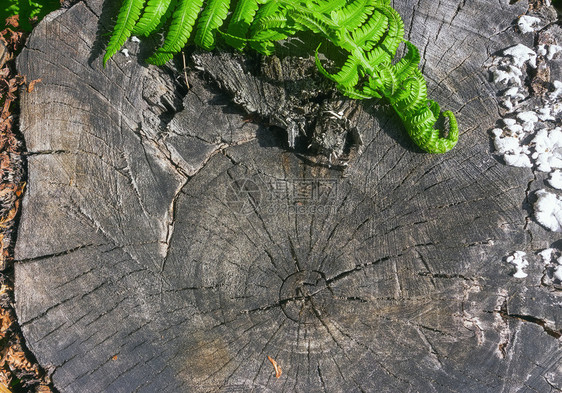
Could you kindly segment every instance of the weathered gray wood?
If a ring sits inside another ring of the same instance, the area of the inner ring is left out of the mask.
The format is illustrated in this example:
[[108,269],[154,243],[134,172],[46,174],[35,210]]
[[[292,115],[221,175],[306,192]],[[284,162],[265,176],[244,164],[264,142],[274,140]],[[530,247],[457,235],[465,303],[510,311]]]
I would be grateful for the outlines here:
[[[408,38],[420,48],[432,98],[458,115],[462,136],[455,150],[445,155],[426,155],[414,149],[392,112],[382,107],[360,109],[353,118],[364,143],[346,169],[327,165],[323,157],[286,149],[287,135],[249,121],[240,107],[196,72],[190,74],[191,89],[180,104],[175,76],[137,61],[137,44],[129,42],[130,59],[119,53],[103,70],[96,38],[101,1],[92,0],[50,16],[37,27],[19,61],[19,70],[30,79],[43,78],[32,94],[23,96],[21,123],[28,150],[28,182],[16,249],[16,308],[27,343],[43,367],[52,368],[54,385],[62,392],[251,391],[261,392],[450,391],[474,392],[551,391],[562,388],[559,290],[541,283],[542,266],[530,265],[527,280],[514,279],[504,257],[516,250],[534,251],[556,240],[532,221],[522,207],[533,177],[529,170],[507,167],[491,157],[488,131],[499,115],[493,87],[483,66],[489,55],[516,42],[512,35],[512,22],[528,5],[521,3],[449,0],[394,3],[405,21]],[[276,380],[269,355],[282,367],[283,374]]]
[[[362,102],[344,97],[331,82],[317,71],[314,56],[307,53],[302,56],[287,56],[279,57],[275,55],[246,60],[242,54],[235,54],[228,52],[210,52],[196,51],[193,57],[196,68],[209,74],[218,83],[222,89],[232,96],[232,100],[262,123],[281,128],[287,136],[287,146],[295,151],[325,156],[325,165],[343,167],[362,145],[361,137],[358,132],[358,115]],[[315,157],[316,164],[321,165],[322,161]]]

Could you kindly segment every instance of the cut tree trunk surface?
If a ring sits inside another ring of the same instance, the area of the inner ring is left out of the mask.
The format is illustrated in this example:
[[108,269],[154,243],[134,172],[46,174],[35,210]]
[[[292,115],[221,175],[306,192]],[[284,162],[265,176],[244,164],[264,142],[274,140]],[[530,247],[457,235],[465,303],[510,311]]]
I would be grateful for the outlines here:
[[[484,65],[493,53],[521,41],[513,38],[514,20],[528,9],[525,2],[447,1],[393,2],[406,23],[406,37],[419,47],[431,97],[457,114],[461,131],[459,145],[446,155],[428,155],[415,149],[394,113],[382,105],[360,104],[351,117],[363,142],[345,167],[309,153],[303,146],[288,148],[286,131],[252,121],[228,96],[236,87],[211,69],[190,72],[187,95],[179,86],[184,73],[144,65],[139,43],[128,43],[129,57],[119,52],[104,70],[101,64],[103,45],[117,3],[90,0],[48,16],[34,31],[19,61],[19,70],[30,80],[42,78],[32,93],[22,95],[21,126],[28,151],[28,182],[16,248],[16,309],[27,343],[41,365],[51,371],[55,387],[62,392],[360,392],[472,392],[551,391],[562,388],[560,290],[541,283],[543,267],[531,264],[526,279],[516,279],[505,258],[517,249],[532,253],[556,239],[530,220],[525,203],[533,175],[530,170],[505,166],[491,155],[489,132],[499,115],[495,91]],[[208,63],[236,69],[237,58],[214,53]],[[268,356],[282,369],[279,379]],[[249,81],[239,65],[239,81]]]

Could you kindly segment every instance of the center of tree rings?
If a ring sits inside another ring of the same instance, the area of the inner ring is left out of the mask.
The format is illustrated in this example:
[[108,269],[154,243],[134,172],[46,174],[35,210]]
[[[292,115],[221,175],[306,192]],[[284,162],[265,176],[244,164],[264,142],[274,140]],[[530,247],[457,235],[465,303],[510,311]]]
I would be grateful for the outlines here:
[[284,281],[280,289],[280,304],[283,311],[288,318],[296,322],[303,324],[309,324],[318,322],[327,316],[327,310],[332,297],[327,283],[323,273],[316,271],[299,271],[288,276]]

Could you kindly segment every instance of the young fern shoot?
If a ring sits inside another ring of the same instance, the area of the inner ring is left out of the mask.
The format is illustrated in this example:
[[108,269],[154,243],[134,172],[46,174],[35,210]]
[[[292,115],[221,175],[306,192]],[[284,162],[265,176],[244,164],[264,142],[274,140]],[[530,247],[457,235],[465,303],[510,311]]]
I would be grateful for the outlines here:
[[[319,71],[334,82],[342,93],[354,99],[386,98],[401,119],[411,139],[423,150],[430,153],[445,153],[456,145],[458,138],[458,124],[452,111],[441,112],[439,105],[435,101],[428,99],[426,82],[418,67],[420,56],[416,47],[404,39],[404,25],[400,15],[390,6],[390,0],[231,0],[186,0],[148,0],[141,16],[145,0],[124,0],[104,58],[104,65],[120,48],[131,34],[147,35],[157,32],[171,14],[168,32],[162,45],[147,61],[160,66],[168,61],[186,45],[192,37],[195,45],[211,51],[215,46],[217,34],[223,34],[226,44],[240,50],[248,43],[254,50],[267,55],[273,52],[275,42],[288,38],[299,32],[311,32],[330,42],[348,56],[340,71],[331,74],[323,67],[316,51],[316,61]],[[442,115],[449,120],[449,129],[446,137],[434,126]],[[393,62],[398,48],[402,42],[407,46],[407,54],[397,62]]]

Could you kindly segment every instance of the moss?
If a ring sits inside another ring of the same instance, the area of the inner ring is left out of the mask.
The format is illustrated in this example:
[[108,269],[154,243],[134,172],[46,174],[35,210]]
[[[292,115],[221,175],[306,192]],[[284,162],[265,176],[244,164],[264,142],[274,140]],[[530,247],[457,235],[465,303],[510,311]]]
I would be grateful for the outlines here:
[[19,15],[20,28],[25,31],[31,31],[33,26],[37,21],[41,20],[44,16],[60,7],[59,0],[2,0],[3,5],[0,8],[0,30],[3,30],[6,26],[5,20],[10,17],[17,15]]

